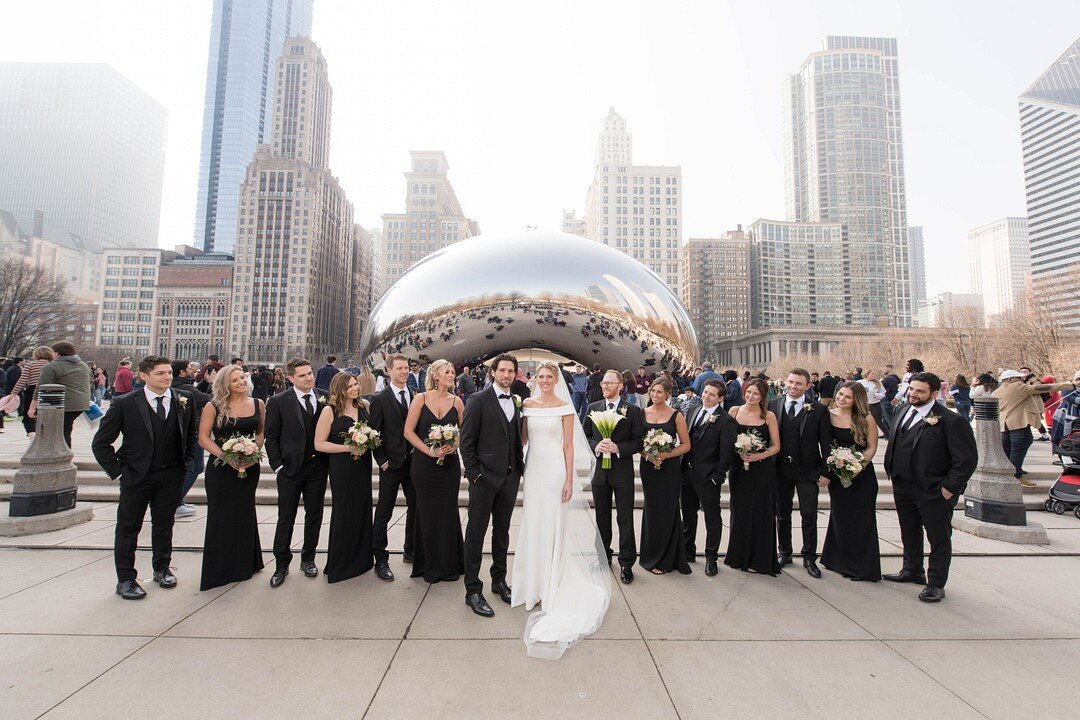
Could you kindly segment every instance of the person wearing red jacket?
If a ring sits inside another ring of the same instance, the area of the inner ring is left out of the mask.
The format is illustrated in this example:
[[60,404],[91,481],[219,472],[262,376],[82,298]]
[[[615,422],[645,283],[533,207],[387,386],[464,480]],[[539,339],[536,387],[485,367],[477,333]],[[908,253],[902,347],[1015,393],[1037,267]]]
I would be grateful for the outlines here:
[[115,373],[113,388],[115,397],[133,391],[133,374],[131,370],[131,360],[122,360],[119,365]]

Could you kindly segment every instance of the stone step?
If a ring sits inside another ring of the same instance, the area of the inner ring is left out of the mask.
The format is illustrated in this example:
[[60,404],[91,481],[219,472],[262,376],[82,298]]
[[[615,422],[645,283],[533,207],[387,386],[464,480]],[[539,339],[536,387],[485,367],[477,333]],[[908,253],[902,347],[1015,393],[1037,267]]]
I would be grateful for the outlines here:
[[[77,500],[89,502],[117,502],[119,498],[119,485],[111,480],[109,484],[85,484],[80,482]],[[1024,505],[1029,510],[1041,510],[1047,495],[1048,483],[1044,488],[1031,490],[1040,492],[1029,492],[1024,495]],[[262,487],[260,482],[260,486],[256,490],[256,505],[277,505],[277,493],[275,487]],[[206,492],[200,482],[190,490],[187,496],[187,502],[203,506],[206,502]],[[891,492],[879,492],[876,503],[877,510],[895,510],[895,504]],[[13,486],[10,481],[0,481],[0,500],[10,499]],[[819,497],[819,509],[827,510],[831,506],[829,494],[823,490]],[[635,490],[634,507],[640,509],[644,504],[644,495],[639,485]],[[468,491],[463,487],[458,494],[458,507],[468,507]],[[726,484],[721,492],[721,507],[730,508],[729,495]],[[399,492],[395,505],[401,506],[405,505],[404,495]],[[332,505],[332,493],[328,487],[326,495],[326,505]],[[377,484],[373,489],[373,503],[378,499]],[[519,493],[516,505],[522,506],[523,495]],[[794,502],[795,509],[799,507],[797,497]],[[590,507],[592,502],[589,497]]]

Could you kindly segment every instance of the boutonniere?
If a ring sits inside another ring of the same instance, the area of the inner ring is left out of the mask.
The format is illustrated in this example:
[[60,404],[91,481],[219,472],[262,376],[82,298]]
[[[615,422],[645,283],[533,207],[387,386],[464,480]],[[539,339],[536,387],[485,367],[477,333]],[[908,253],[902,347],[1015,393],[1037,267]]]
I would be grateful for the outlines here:
[[178,401],[180,405],[182,408],[186,408],[188,403],[188,398],[184,396],[178,396]]
[[809,413],[813,412],[814,408],[812,404],[808,403],[804,403],[803,406],[803,410],[804,412],[809,414]]
[[618,410],[619,414],[625,417],[627,414],[628,410],[628,406],[624,405]]
[[516,408],[521,408],[522,404],[521,398],[515,394],[510,395]]
[[326,397],[327,396],[320,395],[318,396],[317,397],[317,401],[319,405],[326,405],[328,401]]
[[706,421],[710,425],[716,421],[717,417],[715,413],[709,415]]
[[927,425],[934,426],[939,423],[939,418],[934,415],[928,415],[924,419],[924,421]]

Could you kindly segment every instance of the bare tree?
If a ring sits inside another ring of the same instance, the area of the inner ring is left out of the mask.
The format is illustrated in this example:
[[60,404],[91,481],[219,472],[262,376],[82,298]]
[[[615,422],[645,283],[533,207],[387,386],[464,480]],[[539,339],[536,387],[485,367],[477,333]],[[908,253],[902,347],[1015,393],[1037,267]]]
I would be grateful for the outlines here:
[[0,260],[0,356],[10,356],[20,353],[32,345],[55,339],[44,335],[54,332],[69,311],[69,302],[63,281],[54,280],[45,269],[28,263],[19,257],[9,256]]

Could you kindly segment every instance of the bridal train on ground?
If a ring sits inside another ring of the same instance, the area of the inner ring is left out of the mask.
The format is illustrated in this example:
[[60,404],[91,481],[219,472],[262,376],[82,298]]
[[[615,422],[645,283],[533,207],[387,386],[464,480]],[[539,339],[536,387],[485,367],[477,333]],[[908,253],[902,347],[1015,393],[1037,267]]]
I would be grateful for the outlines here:
[[512,606],[524,605],[528,611],[538,604],[543,608],[529,615],[523,635],[530,656],[557,660],[569,647],[597,630],[601,625],[610,601],[610,570],[583,487],[592,474],[594,459],[578,419],[573,417],[575,473],[572,496],[569,502],[562,502],[562,491],[567,477],[563,447],[563,418],[575,415],[565,384],[560,374],[556,394],[567,404],[552,408],[524,408],[529,442],[523,477],[524,493],[523,519],[519,530],[512,575]]

